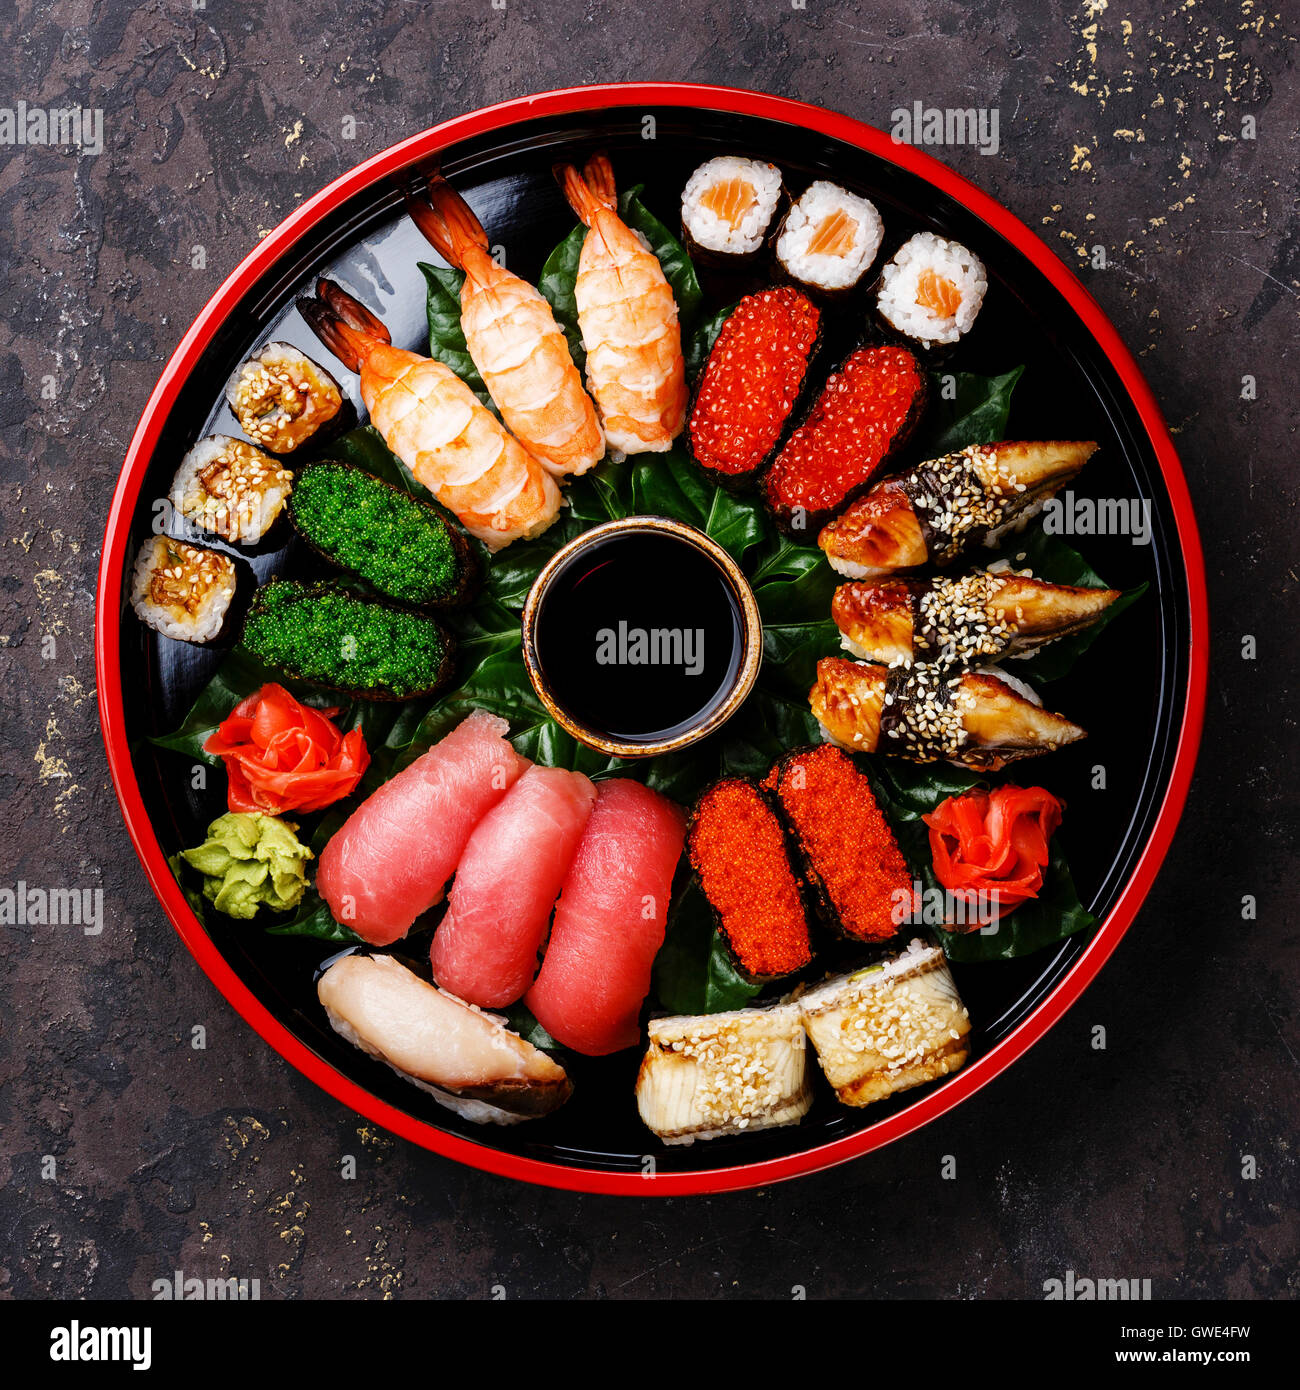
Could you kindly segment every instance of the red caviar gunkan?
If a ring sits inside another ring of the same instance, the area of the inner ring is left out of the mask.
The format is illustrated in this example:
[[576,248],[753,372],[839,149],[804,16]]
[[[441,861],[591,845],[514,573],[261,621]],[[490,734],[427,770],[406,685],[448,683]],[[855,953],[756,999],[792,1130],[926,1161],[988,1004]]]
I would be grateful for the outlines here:
[[820,312],[808,297],[791,286],[764,290],[743,298],[725,321],[706,363],[689,420],[690,447],[698,464],[724,481],[740,482],[754,477],[770,459],[801,393],[818,336]]
[[792,831],[812,883],[818,888],[825,912],[845,934],[866,941],[883,941],[897,934],[916,907],[912,875],[890,827],[877,804],[869,782],[847,754],[829,744],[787,756],[776,768],[775,784],[780,808]]
[[753,980],[783,977],[807,965],[812,957],[809,926],[797,875],[791,866],[782,825],[763,794],[750,782],[736,777],[717,782],[700,797],[692,816],[687,841],[689,860],[730,950],[741,970]]
[[783,528],[797,530],[817,528],[868,486],[888,457],[906,442],[925,404],[925,377],[915,356],[905,348],[889,346],[861,349],[851,354],[829,379],[805,422],[791,434],[762,482],[767,504]]

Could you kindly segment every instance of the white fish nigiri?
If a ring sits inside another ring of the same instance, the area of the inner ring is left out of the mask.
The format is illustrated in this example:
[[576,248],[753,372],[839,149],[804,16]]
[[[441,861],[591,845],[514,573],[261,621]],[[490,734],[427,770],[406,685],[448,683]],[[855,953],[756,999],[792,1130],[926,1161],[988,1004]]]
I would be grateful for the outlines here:
[[567,1099],[573,1089],[564,1070],[545,1053],[509,1030],[501,1019],[484,1013],[433,986],[391,957],[351,954],[338,960],[321,975],[316,991],[333,1027],[340,1035],[434,1097],[441,1104],[474,1123],[512,1124],[551,1112]]

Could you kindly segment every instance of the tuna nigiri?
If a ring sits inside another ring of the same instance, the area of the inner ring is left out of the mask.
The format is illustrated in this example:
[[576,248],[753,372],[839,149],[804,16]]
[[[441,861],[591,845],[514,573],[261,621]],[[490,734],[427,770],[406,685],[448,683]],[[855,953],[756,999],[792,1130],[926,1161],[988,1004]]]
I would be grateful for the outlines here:
[[585,1055],[603,1055],[635,1045],[639,1038],[638,1015],[650,987],[652,962],[663,941],[673,876],[684,843],[685,817],[673,802],[633,780],[613,779],[599,783],[597,800],[564,882],[542,967],[525,1003],[552,1038]]
[[534,978],[538,954],[557,897],[596,800],[596,787],[581,773],[533,765],[474,829],[458,865],[446,913],[435,935],[431,951],[432,972],[438,984],[468,1002],[486,1007],[502,1007],[520,998]]
[[564,1102],[573,1090],[564,1070],[547,1055],[505,1027],[501,1019],[472,1008],[431,985],[391,957],[348,954],[326,969],[317,984],[318,997],[337,1033],[386,1064],[448,1108],[474,1123],[509,1124],[548,1113]]
[[331,838],[320,855],[316,886],[338,922],[345,924],[372,945],[387,945],[405,935],[417,917],[439,901],[475,826],[531,764],[516,753],[506,739],[507,721],[477,709],[436,745],[370,796]]

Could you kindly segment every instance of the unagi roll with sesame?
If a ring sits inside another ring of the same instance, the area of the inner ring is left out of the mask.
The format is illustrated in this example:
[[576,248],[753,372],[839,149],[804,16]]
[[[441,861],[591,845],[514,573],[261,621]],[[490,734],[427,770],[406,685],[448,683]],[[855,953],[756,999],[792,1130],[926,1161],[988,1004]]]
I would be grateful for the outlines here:
[[169,501],[187,522],[228,542],[252,545],[264,539],[281,514],[293,486],[293,475],[276,459],[245,441],[226,435],[213,435],[200,440],[184,457],[170,488]]
[[698,465],[716,481],[730,488],[753,483],[768,465],[805,390],[820,334],[820,312],[807,296],[790,285],[756,292],[743,298],[724,322],[700,377],[688,423],[689,446]]
[[338,383],[327,370],[289,342],[274,342],[263,345],[233,373],[226,386],[226,398],[241,428],[255,444],[275,454],[288,454],[314,439],[318,444],[354,419],[354,412],[346,404]]
[[779,979],[805,967],[812,958],[809,927],[799,879],[789,857],[785,831],[763,791],[744,778],[725,778],[703,792],[691,816],[687,841],[688,858],[700,887],[714,913],[720,932],[741,972],[751,981]]
[[923,463],[905,473],[884,478],[823,528],[817,540],[834,570],[851,578],[869,578],[910,570],[932,563],[943,566],[951,563],[973,545],[995,546],[1008,531],[1025,526],[1057,491],[1078,474],[1098,447],[1095,441],[1006,441],[969,447]]
[[831,615],[840,631],[842,645],[855,656],[890,666],[906,666],[917,662],[966,665],[1024,655],[1044,645],[1089,627],[1121,593],[1116,590],[1055,584],[1008,569],[1000,572],[982,570],[954,579],[939,577],[858,581],[839,586],[832,599]]
[[1049,752],[1084,738],[1086,731],[1061,715],[1044,709],[1029,686],[1004,672],[964,671],[927,665],[896,668],[832,657],[818,661],[817,681],[810,693],[810,708],[831,740],[852,752],[895,754],[919,762],[946,760],[980,770],[997,770],[1012,761]]
[[849,355],[827,382],[805,421],[790,435],[762,482],[764,498],[778,525],[789,534],[808,534],[842,509],[869,484],[892,455],[907,443],[922,413],[926,398],[926,378],[915,356],[904,347],[884,346],[859,349]]
[[910,919],[915,909],[911,871],[874,796],[868,778],[841,749],[827,744],[790,753],[777,764],[770,779],[783,817],[791,830],[807,879],[818,896],[823,917],[844,935],[866,942],[885,941],[897,934],[903,921]]

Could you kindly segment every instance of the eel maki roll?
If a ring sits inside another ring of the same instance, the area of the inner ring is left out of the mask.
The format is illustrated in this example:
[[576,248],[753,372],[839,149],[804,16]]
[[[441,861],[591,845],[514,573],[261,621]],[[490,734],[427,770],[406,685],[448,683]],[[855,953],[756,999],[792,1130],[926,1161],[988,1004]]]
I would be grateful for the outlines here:
[[313,548],[331,562],[361,577],[383,596],[405,605],[439,607],[457,605],[470,597],[478,571],[464,536],[433,506],[353,465],[327,460],[309,464],[301,471],[289,503],[289,516],[296,529]]
[[241,427],[253,442],[275,454],[287,454],[302,446],[330,425],[345,421],[344,400],[339,384],[329,372],[295,346],[282,341],[263,345],[234,372],[226,385],[226,399]]
[[168,638],[198,644],[209,643],[223,630],[238,583],[234,561],[212,550],[190,545],[165,535],[151,537],[140,547],[132,573],[130,596],[133,609],[143,623]]
[[688,438],[694,459],[707,474],[730,488],[753,482],[770,461],[807,382],[820,331],[820,312],[807,296],[791,286],[762,290],[741,300],[725,321],[702,372],[688,424]]
[[768,508],[784,532],[797,534],[818,528],[866,488],[886,461],[908,442],[926,402],[926,377],[913,353],[898,346],[877,346],[853,351],[830,377],[804,423],[790,435],[762,482],[763,492]]
[[681,214],[683,231],[688,251],[716,264],[742,264],[757,257],[775,223],[784,194],[781,174],[775,165],[758,160],[729,155],[711,159],[694,170],[683,191]]
[[883,962],[825,982],[803,994],[798,1001],[803,1024],[823,1072],[843,1104],[859,1107],[955,1072],[968,1060],[970,1021],[940,949],[915,939],[899,954]]
[[874,204],[830,182],[822,180],[812,183],[789,209],[776,240],[775,257],[782,270],[793,281],[824,296],[843,296],[859,284],[878,253],[883,235],[883,223]]
[[791,1002],[699,1016],[675,1016],[650,1020],[648,1027],[649,1041],[636,1081],[637,1106],[643,1122],[664,1144],[683,1144],[799,1122],[813,1103],[800,1006]]
[[865,942],[880,942],[895,936],[916,910],[912,874],[889,825],[876,802],[869,780],[843,751],[827,744],[789,754],[776,765],[771,778],[781,813],[790,828],[809,881],[817,895],[824,918],[844,935]]
[[213,435],[200,440],[185,456],[173,482],[169,496],[173,507],[192,525],[232,543],[255,544],[264,538],[280,515],[293,486],[293,475],[275,459],[247,442],[225,435]]
[[712,909],[720,931],[741,972],[752,981],[778,979],[805,967],[812,959],[809,925],[798,876],[792,866],[782,825],[761,789],[743,778],[725,778],[703,792],[693,811],[687,837],[687,856],[702,891]]
[[981,260],[961,244],[924,231],[910,238],[883,268],[877,293],[877,311],[889,327],[925,348],[953,345],[971,329],[981,308],[987,288],[986,270]]
[[400,700],[434,693],[444,686],[452,673],[453,639],[434,618],[412,610],[361,598],[340,586],[276,579],[263,586],[255,595],[243,627],[242,645],[250,654],[289,677],[317,683],[368,700]]

